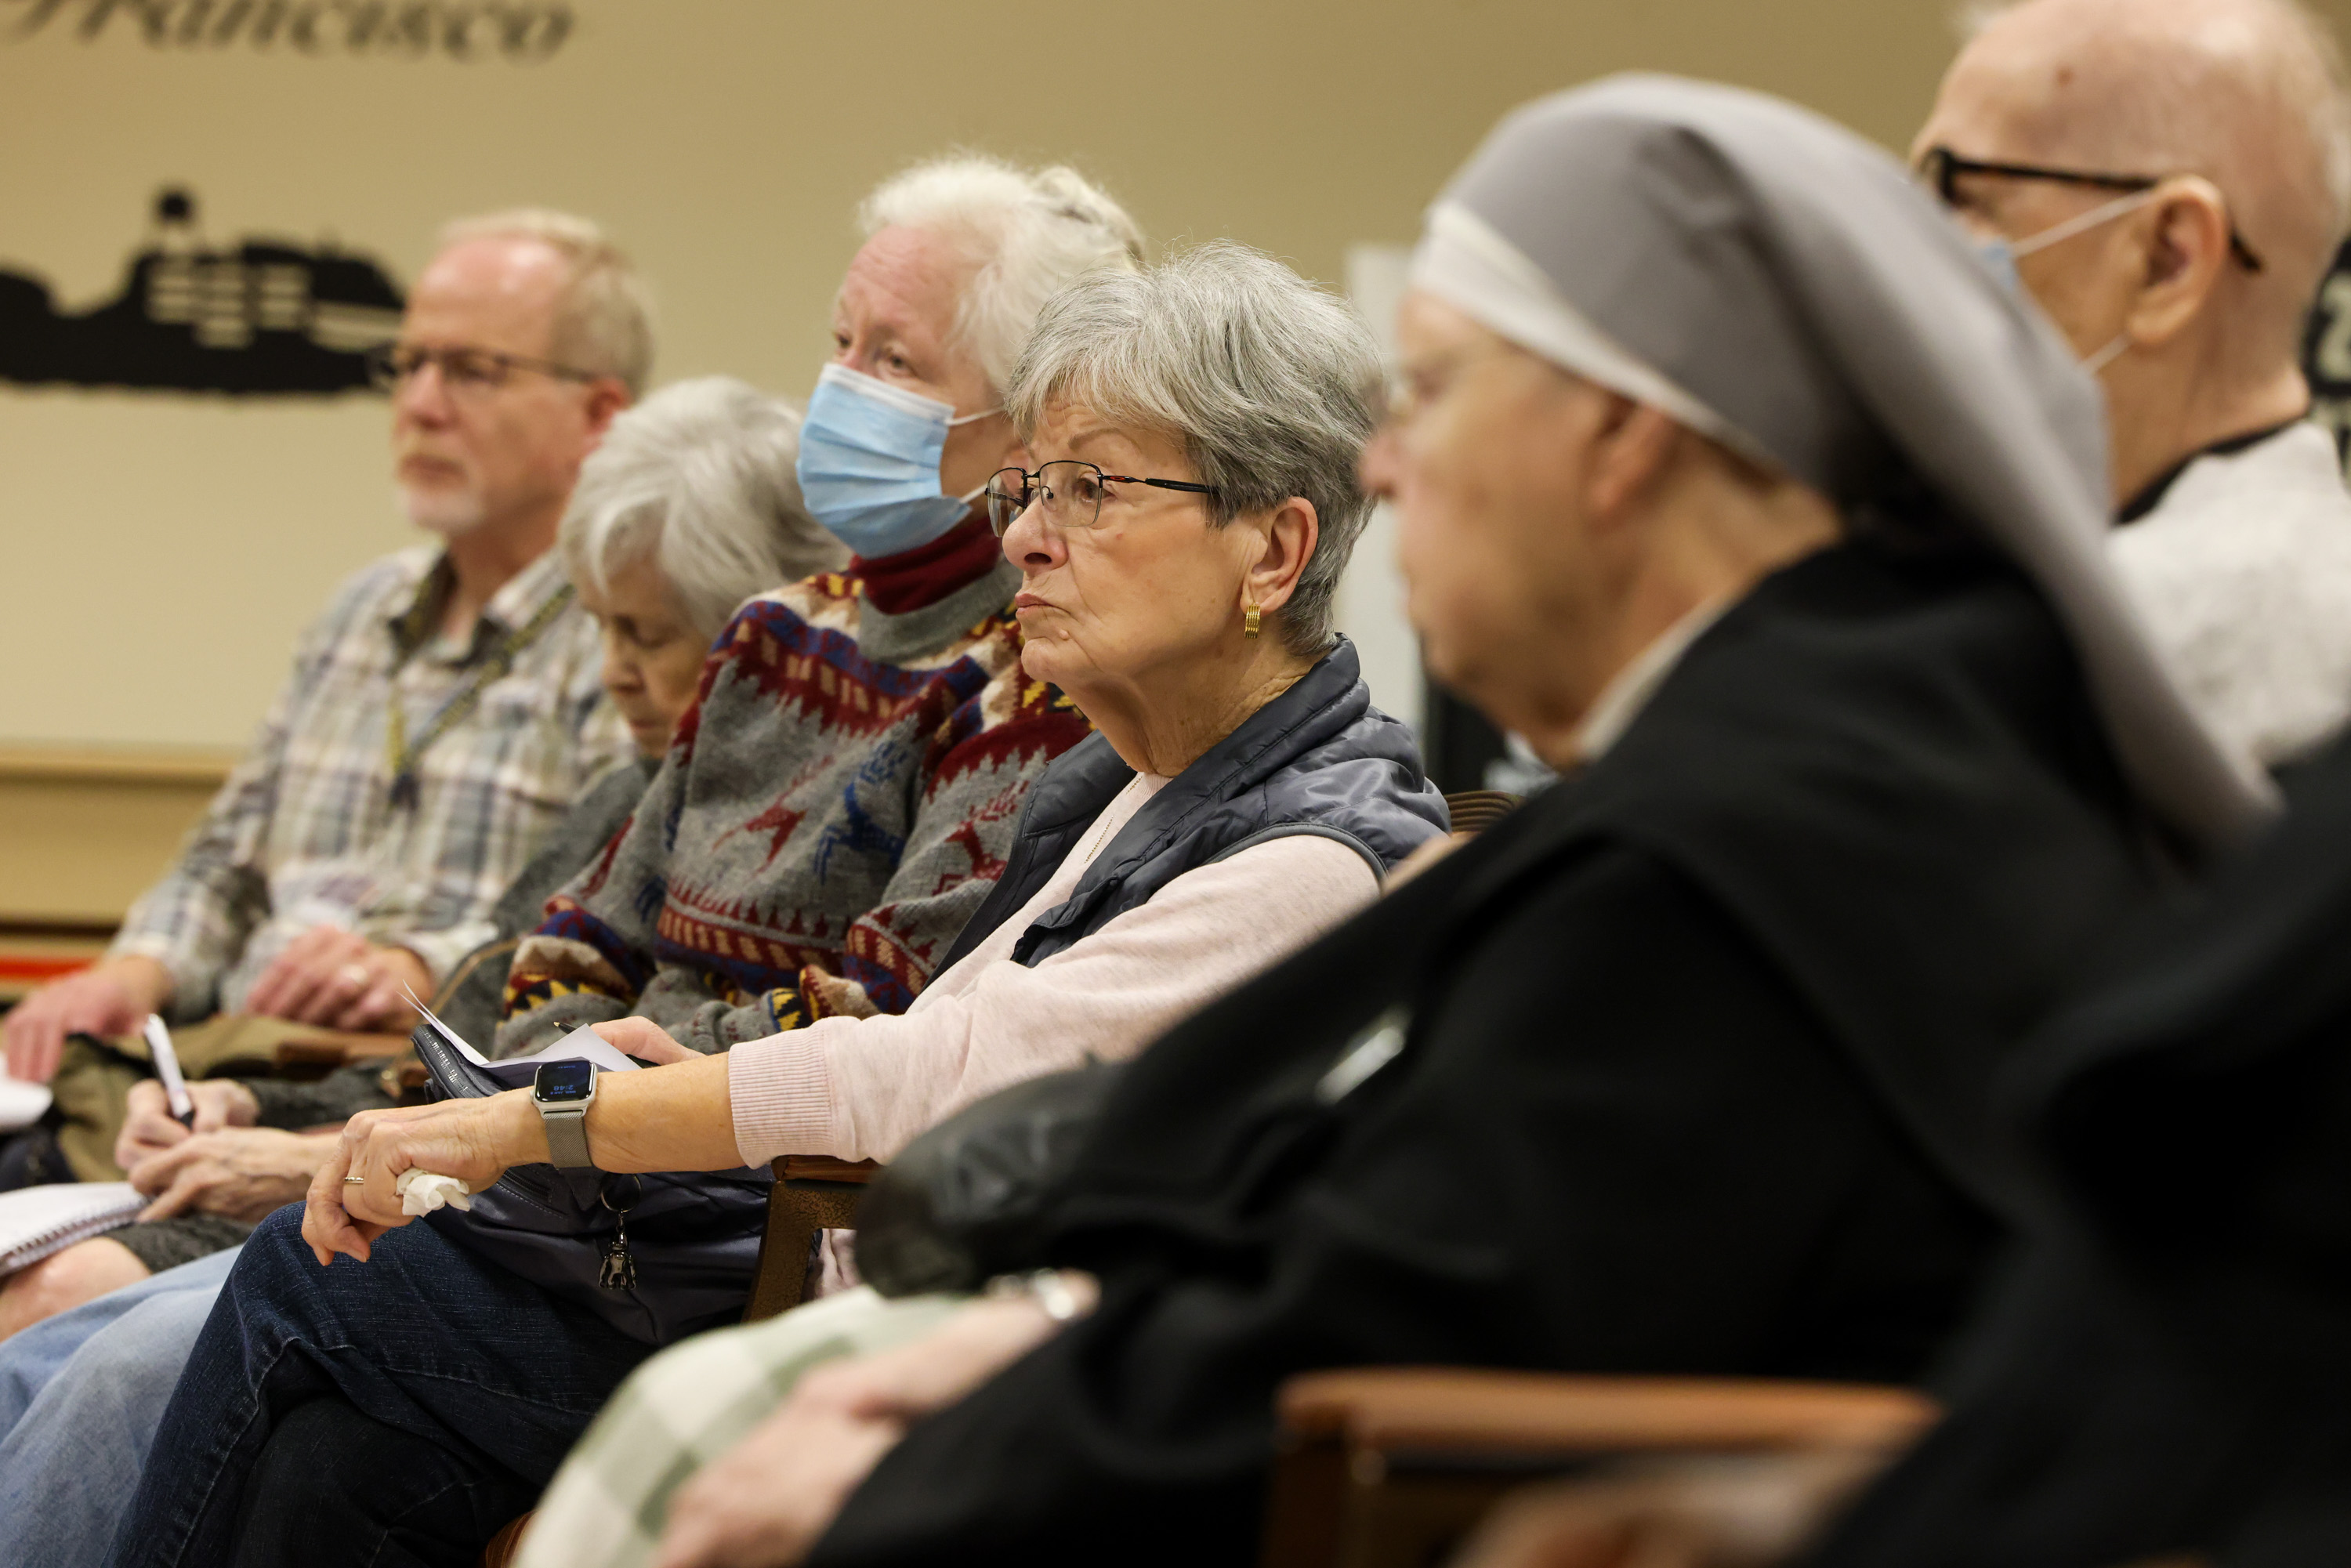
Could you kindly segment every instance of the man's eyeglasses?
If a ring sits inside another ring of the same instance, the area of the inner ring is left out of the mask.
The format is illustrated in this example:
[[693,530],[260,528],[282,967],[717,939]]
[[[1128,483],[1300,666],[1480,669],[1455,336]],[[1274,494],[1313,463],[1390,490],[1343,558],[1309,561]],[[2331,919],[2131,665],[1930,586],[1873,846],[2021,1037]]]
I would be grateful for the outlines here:
[[444,384],[458,395],[484,393],[503,387],[517,371],[528,371],[585,383],[601,379],[599,373],[547,361],[471,347],[432,348],[385,342],[369,350],[366,356],[371,381],[380,391],[393,392],[429,364],[439,366]]
[[[1919,162],[1918,172],[1948,206],[1963,207],[1957,183],[1961,177],[1979,175],[2072,184],[2127,193],[2151,190],[2162,183],[2164,176],[2127,175],[2060,169],[2043,166],[1969,159],[1957,154],[1949,147],[1938,145],[1928,150]],[[2231,221],[2229,238],[2231,255],[2248,272],[2259,274],[2265,264],[2242,238]]]
[[1212,496],[1218,494],[1214,486],[1176,480],[1108,474],[1091,462],[1058,460],[1043,464],[1034,474],[1014,466],[998,471],[986,486],[988,513],[992,530],[1000,538],[1031,505],[1042,505],[1046,520],[1061,530],[1088,528],[1095,524],[1107,484],[1138,484],[1163,489]]

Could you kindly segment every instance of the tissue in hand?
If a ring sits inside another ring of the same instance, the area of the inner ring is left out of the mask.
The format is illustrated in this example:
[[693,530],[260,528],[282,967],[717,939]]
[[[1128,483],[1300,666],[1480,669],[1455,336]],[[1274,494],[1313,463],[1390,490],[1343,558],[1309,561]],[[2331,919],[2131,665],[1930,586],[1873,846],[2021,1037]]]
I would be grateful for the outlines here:
[[471,1186],[463,1179],[412,1167],[402,1173],[395,1180],[395,1192],[401,1197],[403,1214],[423,1217],[447,1205],[462,1210],[471,1210]]

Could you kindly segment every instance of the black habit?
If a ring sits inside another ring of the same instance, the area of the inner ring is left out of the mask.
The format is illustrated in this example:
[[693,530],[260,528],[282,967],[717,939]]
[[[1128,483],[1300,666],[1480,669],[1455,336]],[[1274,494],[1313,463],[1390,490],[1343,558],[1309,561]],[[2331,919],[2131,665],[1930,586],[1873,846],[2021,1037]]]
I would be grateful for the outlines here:
[[[2041,595],[2009,565],[1971,550],[1920,555],[1855,542],[1777,572],[1704,632],[1606,755],[1343,928],[1168,1034],[1132,1066],[1057,1204],[1038,1263],[1091,1269],[1104,1284],[1098,1312],[906,1437],[852,1499],[812,1559],[826,1564],[1020,1561],[1237,1562],[1255,1550],[1279,1382],[1303,1370],[1381,1363],[1867,1378],[1910,1378],[1966,1306],[1992,1245],[1997,1169],[1982,1152],[1994,1070],[2104,932],[2152,897],[2158,878],[2067,641]],[[1404,1020],[1401,1053],[1341,1093],[1377,1056],[1347,1058],[1386,1020]]]
[[1947,1383],[1952,1416],[1856,1509],[1822,1559],[1841,1568],[2092,1568],[2194,1552],[2241,1568],[2351,1563],[2351,742],[2341,742],[2290,781],[2291,814],[2267,842],[2225,873],[2194,911],[2155,921],[2124,946],[2022,1058],[2011,1095],[2038,1166],[2030,1246]]

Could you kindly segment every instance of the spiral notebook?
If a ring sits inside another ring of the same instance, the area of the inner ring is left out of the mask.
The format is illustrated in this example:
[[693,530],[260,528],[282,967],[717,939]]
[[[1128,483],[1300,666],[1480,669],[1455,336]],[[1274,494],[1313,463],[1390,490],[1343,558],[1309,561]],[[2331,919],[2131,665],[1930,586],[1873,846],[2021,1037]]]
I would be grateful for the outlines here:
[[126,1182],[43,1185],[0,1193],[0,1276],[10,1274],[74,1244],[131,1223],[149,1201]]

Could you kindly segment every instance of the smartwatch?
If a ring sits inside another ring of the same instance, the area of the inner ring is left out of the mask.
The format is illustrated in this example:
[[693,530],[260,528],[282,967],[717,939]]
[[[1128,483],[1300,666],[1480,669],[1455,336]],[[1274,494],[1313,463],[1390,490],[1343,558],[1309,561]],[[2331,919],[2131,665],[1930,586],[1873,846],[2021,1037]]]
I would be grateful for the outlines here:
[[584,1059],[541,1063],[537,1069],[532,1089],[532,1101],[540,1113],[553,1164],[560,1168],[594,1168],[585,1129],[586,1115],[596,1096],[598,1071],[594,1063]]

